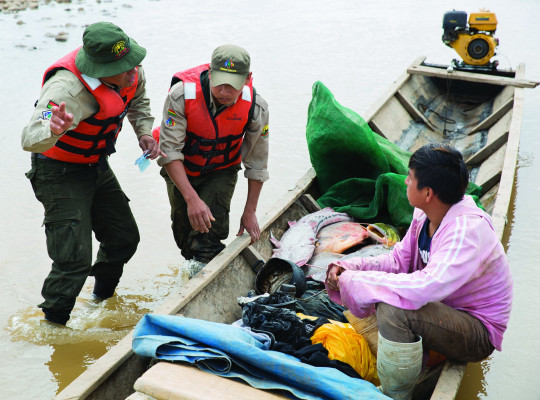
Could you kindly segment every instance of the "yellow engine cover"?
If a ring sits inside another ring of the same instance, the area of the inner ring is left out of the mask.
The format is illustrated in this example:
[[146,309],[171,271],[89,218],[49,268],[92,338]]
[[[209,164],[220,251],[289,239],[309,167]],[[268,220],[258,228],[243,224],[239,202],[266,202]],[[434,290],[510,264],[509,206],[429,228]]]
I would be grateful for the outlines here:
[[449,44],[453,47],[466,64],[473,65],[483,65],[488,63],[491,58],[495,55],[495,50],[498,44],[497,39],[489,35],[479,33],[472,35],[468,33],[459,33],[457,39]]
[[495,13],[491,12],[479,12],[475,13],[471,13],[468,22],[470,29],[475,29],[479,31],[484,31],[495,32],[497,25],[497,21]]

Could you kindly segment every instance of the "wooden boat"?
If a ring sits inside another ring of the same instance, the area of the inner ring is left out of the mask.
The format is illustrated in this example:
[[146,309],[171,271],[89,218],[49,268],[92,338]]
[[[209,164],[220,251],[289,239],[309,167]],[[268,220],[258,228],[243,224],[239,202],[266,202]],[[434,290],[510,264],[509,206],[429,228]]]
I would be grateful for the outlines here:
[[[449,142],[462,151],[470,169],[472,181],[483,188],[481,201],[492,217],[498,236],[502,238],[514,180],[523,108],[523,89],[535,87],[538,83],[525,80],[523,63],[514,71],[500,71],[488,73],[449,71],[446,66],[426,65],[423,58],[418,58],[378,102],[363,116],[374,132],[384,136],[404,149],[412,151],[429,142]],[[198,274],[153,311],[157,314],[175,314],[229,324],[241,317],[241,309],[235,300],[254,288],[255,276],[251,266],[260,259],[267,260],[272,256],[272,246],[269,239],[270,233],[279,239],[288,227],[288,221],[294,221],[315,210],[318,194],[315,171],[311,168],[299,181],[267,214],[261,225],[261,239],[251,247],[249,236],[237,237]],[[133,384],[149,366],[149,362],[132,353],[131,346],[132,337],[130,333],[62,391],[55,399],[124,399],[133,393]],[[425,390],[421,397],[435,399],[454,399],[465,371],[466,364],[447,361],[432,379],[433,385]],[[459,129],[449,130],[448,119],[454,120]]]

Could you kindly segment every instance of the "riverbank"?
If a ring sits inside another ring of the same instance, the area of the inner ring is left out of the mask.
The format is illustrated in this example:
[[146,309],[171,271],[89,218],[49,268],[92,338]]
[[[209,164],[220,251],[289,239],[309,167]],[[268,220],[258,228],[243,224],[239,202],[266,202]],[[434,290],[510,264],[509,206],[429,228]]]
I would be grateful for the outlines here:
[[[27,0],[29,1],[21,0],[0,0],[0,13],[14,13],[28,9],[35,9],[39,8],[40,1],[36,0]],[[71,0],[56,0],[56,3],[71,3]],[[52,0],[45,0],[43,4],[49,4]]]

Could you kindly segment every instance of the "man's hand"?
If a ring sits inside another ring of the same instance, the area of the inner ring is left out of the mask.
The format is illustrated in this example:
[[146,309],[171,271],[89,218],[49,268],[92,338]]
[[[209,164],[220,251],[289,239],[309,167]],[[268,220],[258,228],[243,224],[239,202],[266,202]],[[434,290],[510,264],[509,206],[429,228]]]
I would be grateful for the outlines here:
[[211,222],[216,220],[213,216],[209,207],[197,195],[197,198],[187,203],[187,207],[188,217],[191,225],[193,229],[202,233],[208,233],[211,226]]
[[53,134],[57,136],[61,135],[70,128],[73,121],[73,115],[66,112],[65,106],[67,105],[63,101],[58,107],[54,106],[51,108],[50,129]]
[[244,232],[244,228],[248,232],[251,237],[251,245],[260,239],[260,230],[256,216],[255,212],[250,212],[244,211],[244,212],[241,218],[239,232],[238,230],[237,236],[241,236]]
[[152,160],[156,158],[160,155],[167,157],[164,153],[160,151],[158,143],[151,135],[142,135],[139,140],[139,144],[140,148],[144,151],[148,151],[148,158],[152,159]]
[[332,290],[339,291],[339,277],[341,274],[345,269],[342,267],[338,265],[334,264],[330,264],[329,268],[327,272],[326,284],[327,288]]

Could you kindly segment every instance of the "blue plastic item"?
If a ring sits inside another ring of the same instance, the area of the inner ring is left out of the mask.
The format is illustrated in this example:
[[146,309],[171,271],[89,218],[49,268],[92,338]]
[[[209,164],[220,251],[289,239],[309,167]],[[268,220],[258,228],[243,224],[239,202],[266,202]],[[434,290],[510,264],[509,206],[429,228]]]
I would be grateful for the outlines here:
[[147,169],[147,168],[150,164],[150,160],[148,159],[149,155],[149,151],[147,149],[141,156],[136,159],[134,164],[138,166],[140,171],[142,172]]
[[146,314],[139,322],[134,330],[132,346],[135,353],[144,356],[170,361],[182,361],[195,364],[202,370],[221,376],[241,379],[254,387],[262,389],[281,389],[287,391],[297,398],[309,400],[322,399],[389,399],[372,384],[364,380],[352,378],[334,368],[316,367],[301,362],[296,358],[287,354],[265,349],[263,344],[247,333],[235,326],[178,316]]

